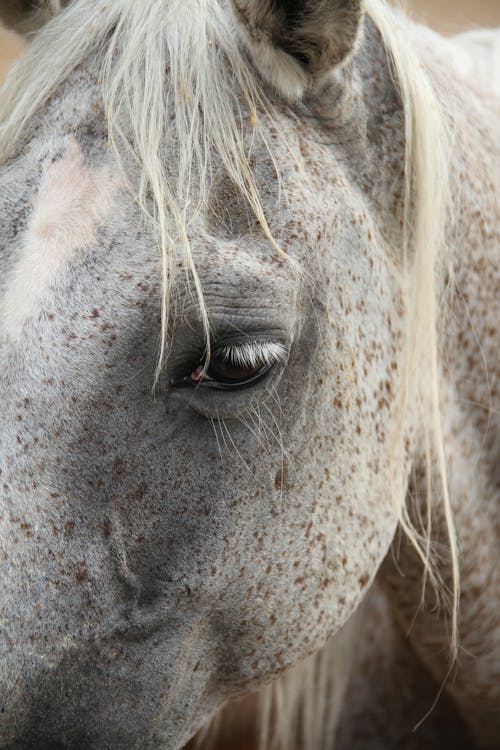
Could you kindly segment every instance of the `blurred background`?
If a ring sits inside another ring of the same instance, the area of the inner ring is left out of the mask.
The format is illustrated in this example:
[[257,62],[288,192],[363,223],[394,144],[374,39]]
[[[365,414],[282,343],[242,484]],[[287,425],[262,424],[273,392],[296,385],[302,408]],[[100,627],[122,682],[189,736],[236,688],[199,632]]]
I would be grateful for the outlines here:
[[0,83],[4,77],[11,63],[22,51],[23,46],[19,39],[13,34],[6,32],[0,25]]
[[[476,26],[500,26],[500,0],[407,0],[404,4],[412,15],[419,20],[423,21],[446,33],[453,33]],[[0,27],[0,82],[4,76],[13,60],[22,52],[23,44],[15,35],[7,32]]]
[[483,26],[500,26],[500,0],[407,0],[405,4],[411,14],[419,20],[423,21],[446,33],[455,33],[472,27]]

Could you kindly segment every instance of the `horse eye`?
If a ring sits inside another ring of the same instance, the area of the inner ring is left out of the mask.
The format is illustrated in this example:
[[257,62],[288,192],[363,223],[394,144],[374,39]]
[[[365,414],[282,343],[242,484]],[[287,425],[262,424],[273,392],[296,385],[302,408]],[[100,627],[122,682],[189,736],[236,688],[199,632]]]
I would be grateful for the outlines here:
[[280,344],[245,343],[245,344],[225,346],[214,350],[207,364],[202,362],[187,376],[171,383],[175,386],[190,385],[196,388],[208,388],[218,390],[233,390],[242,389],[255,384],[264,378],[274,367],[279,362],[285,360],[286,350],[284,346]]
[[205,369],[201,364],[191,373],[190,378],[192,385],[217,389],[222,390],[228,390],[246,387],[255,383],[262,379],[270,370],[275,363],[261,363],[251,366],[236,365],[215,356],[210,359],[209,366]]

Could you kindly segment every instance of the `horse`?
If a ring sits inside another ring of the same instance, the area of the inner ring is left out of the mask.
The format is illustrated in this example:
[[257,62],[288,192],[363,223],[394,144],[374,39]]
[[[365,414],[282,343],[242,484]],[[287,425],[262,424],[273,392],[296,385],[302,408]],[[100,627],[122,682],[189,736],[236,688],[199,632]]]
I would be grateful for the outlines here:
[[31,39],[2,88],[0,107],[0,470],[1,476],[0,747],[179,750],[238,697],[257,693],[261,704],[261,745],[276,749],[497,748],[500,738],[499,398],[500,370],[498,361],[500,184],[498,34],[484,31],[447,40],[379,0],[45,0],[2,2],[0,19]]

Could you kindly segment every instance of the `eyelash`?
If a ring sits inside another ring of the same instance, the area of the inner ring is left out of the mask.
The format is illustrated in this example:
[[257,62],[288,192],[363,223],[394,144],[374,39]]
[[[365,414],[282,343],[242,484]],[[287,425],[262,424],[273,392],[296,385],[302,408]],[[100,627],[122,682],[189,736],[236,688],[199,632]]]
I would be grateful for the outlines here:
[[256,367],[260,364],[265,365],[271,365],[286,361],[287,352],[286,348],[283,344],[275,342],[250,342],[248,343],[229,344],[215,349],[213,353],[214,358],[220,359],[234,366],[244,368],[251,368]]

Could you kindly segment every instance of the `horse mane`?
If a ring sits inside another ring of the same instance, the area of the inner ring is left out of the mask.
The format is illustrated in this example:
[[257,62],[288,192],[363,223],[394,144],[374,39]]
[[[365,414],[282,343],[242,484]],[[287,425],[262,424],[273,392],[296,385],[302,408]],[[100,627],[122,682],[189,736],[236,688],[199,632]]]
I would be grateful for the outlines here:
[[[164,362],[169,303],[169,282],[174,260],[170,247],[183,248],[204,323],[209,357],[209,322],[188,238],[189,225],[204,208],[216,163],[222,164],[228,176],[245,197],[269,240],[278,247],[269,230],[243,143],[242,130],[251,127],[255,138],[260,138],[270,153],[266,131],[258,113],[265,112],[272,123],[273,109],[261,91],[257,77],[236,39],[234,28],[224,0],[206,0],[197,4],[195,13],[187,0],[109,0],[76,0],[47,23],[9,74],[0,95],[0,163],[8,161],[26,138],[35,115],[77,67],[92,55],[102,60],[101,81],[110,145],[133,193],[158,242],[162,260],[162,325],[157,377]],[[451,135],[448,120],[439,103],[436,86],[420,63],[405,27],[407,20],[381,0],[365,0],[366,11],[381,34],[400,96],[405,118],[404,225],[400,246],[391,253],[398,258],[406,306],[406,344],[403,384],[393,439],[392,461],[395,470],[403,460],[402,430],[410,406],[421,415],[428,468],[427,493],[429,509],[423,530],[415,528],[409,516],[402,487],[392,486],[395,511],[437,590],[442,590],[431,555],[431,504],[433,494],[441,502],[448,530],[453,581],[450,636],[452,656],[456,654],[459,589],[458,554],[447,484],[439,404],[438,353],[436,331],[437,288],[444,255],[447,215],[450,210],[449,171]],[[317,750],[322,747],[326,721],[346,671],[334,646],[329,646],[263,691],[262,745],[271,741],[271,747],[290,748],[299,717],[304,750]],[[168,167],[164,158],[164,143],[175,144],[176,168]],[[130,164],[140,171],[138,184],[130,182]],[[430,485],[436,466],[440,481]],[[175,119],[168,117],[175,108]]]

